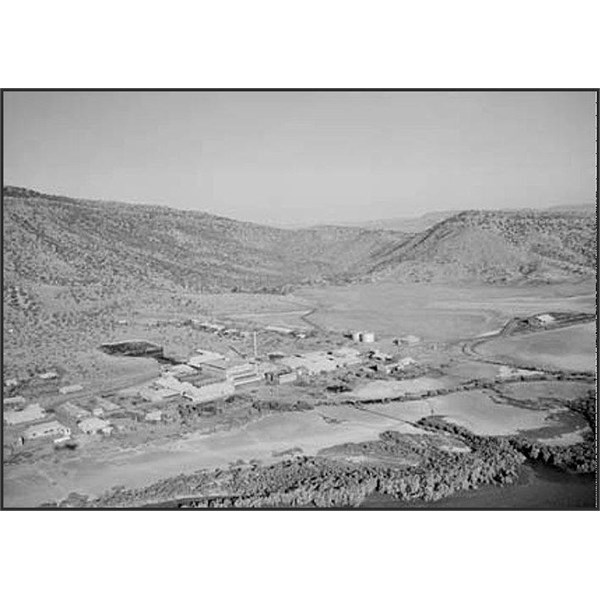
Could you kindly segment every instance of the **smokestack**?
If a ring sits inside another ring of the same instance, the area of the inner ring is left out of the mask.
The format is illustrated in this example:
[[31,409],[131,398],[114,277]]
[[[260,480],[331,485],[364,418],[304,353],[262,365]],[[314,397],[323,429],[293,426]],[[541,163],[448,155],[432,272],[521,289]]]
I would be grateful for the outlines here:
[[257,334],[255,330],[253,333],[253,337],[254,355],[255,360],[257,357]]

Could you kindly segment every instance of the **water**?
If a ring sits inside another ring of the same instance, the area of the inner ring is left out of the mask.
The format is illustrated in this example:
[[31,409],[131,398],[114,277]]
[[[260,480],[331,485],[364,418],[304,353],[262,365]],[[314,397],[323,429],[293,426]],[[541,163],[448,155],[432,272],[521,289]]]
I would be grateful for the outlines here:
[[487,485],[478,489],[458,493],[450,497],[434,502],[415,501],[411,502],[400,501],[382,494],[372,494],[362,503],[361,508],[416,509],[526,509],[549,510],[572,509],[593,509],[596,505],[596,485],[595,476],[591,474],[577,475],[569,474],[547,467],[526,465],[519,480],[515,485],[503,487]]

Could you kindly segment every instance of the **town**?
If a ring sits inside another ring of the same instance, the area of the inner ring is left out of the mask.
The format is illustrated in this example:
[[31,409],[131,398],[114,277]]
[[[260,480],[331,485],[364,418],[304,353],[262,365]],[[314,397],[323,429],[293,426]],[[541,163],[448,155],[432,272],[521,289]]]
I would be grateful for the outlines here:
[[[276,410],[287,410],[291,401],[298,407],[298,398],[306,400],[310,409],[316,399],[327,403],[327,394],[350,390],[348,383],[353,379],[398,379],[415,376],[418,363],[409,353],[410,348],[417,347],[421,339],[411,334],[393,340],[394,352],[384,352],[375,344],[376,338],[374,332],[347,332],[326,349],[293,353],[265,350],[259,353],[260,332],[243,330],[215,322],[196,320],[192,325],[217,339],[228,341],[228,353],[198,348],[194,354],[183,360],[165,356],[161,346],[144,340],[122,341],[104,344],[101,350],[112,355],[151,357],[160,362],[160,376],[141,384],[108,391],[86,389],[85,382],[62,384],[57,369],[40,373],[35,376],[38,393],[35,398],[19,392],[27,382],[10,379],[4,381],[4,400],[5,448],[8,460],[15,460],[25,449],[29,455],[50,450],[76,449],[99,440],[134,440],[137,435],[160,435],[161,424],[166,433],[177,427],[189,425],[193,416],[193,429],[208,424],[223,423],[249,401],[255,406],[268,406]],[[268,325],[262,329],[273,338],[312,342],[313,347],[322,342],[317,331]],[[253,345],[250,356],[236,348],[230,341],[250,338]],[[289,393],[283,389],[295,386]]]

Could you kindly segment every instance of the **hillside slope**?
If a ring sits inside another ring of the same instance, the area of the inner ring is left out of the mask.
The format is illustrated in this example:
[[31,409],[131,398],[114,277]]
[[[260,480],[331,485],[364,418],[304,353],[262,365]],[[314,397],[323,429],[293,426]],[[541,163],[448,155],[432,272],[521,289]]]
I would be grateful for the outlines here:
[[4,188],[4,282],[25,281],[56,285],[101,285],[113,290],[139,288],[167,289],[173,286],[201,291],[220,291],[240,288],[254,291],[297,283],[343,278],[346,271],[354,271],[370,265],[372,255],[393,247],[408,236],[397,232],[369,231],[355,228],[329,227],[291,231],[242,222],[194,211],[182,211],[162,207],[88,201],[47,195],[20,188]]
[[551,210],[547,211],[464,211],[399,244],[391,250],[381,250],[369,272],[375,276],[401,281],[477,281],[489,283],[528,282],[532,283],[577,280],[595,276],[596,269],[596,251],[597,229],[595,215],[588,212]]
[[163,207],[82,200],[48,195],[21,188],[4,188],[4,283],[10,285],[29,283],[60,286],[97,286],[109,293],[142,289],[206,291],[281,291],[290,285],[323,282],[350,282],[357,279],[386,278],[403,281],[553,282],[593,277],[596,269],[596,218],[590,211],[465,211],[440,221],[424,232],[413,234],[391,231],[332,226],[287,230],[237,221],[196,211],[182,211]]

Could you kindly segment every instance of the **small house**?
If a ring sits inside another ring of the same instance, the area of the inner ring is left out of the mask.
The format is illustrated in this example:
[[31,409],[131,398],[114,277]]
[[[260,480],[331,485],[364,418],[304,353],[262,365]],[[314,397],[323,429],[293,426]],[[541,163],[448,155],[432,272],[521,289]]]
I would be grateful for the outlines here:
[[59,374],[54,371],[46,371],[48,372],[41,373],[39,376],[40,379],[44,380],[48,380],[57,379]]
[[151,422],[160,422],[162,419],[162,411],[160,410],[153,410],[155,411],[148,412],[145,416],[145,420]]
[[63,395],[78,392],[83,390],[83,386],[78,384],[73,384],[75,385],[70,385],[59,388],[59,393]]

